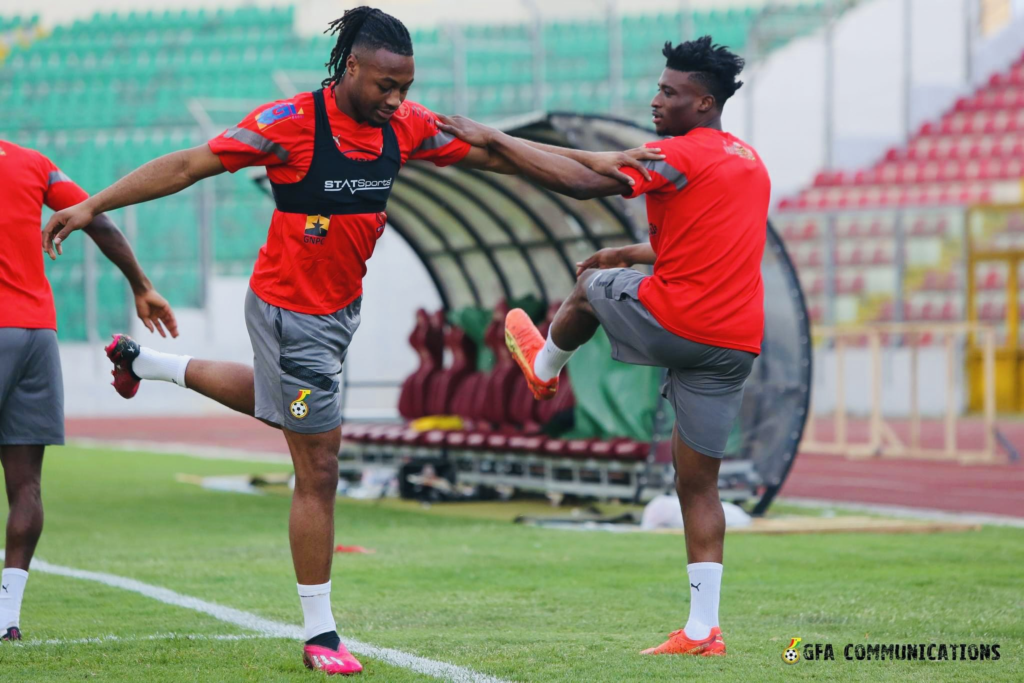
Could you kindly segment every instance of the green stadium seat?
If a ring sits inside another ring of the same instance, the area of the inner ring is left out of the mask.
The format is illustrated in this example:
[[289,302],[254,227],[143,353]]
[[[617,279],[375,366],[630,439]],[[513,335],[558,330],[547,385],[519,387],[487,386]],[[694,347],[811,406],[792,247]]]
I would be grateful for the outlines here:
[[[321,72],[334,40],[329,36],[301,37],[294,32],[294,6],[231,8],[103,13],[54,27],[50,37],[14,47],[0,67],[0,101],[6,106],[0,136],[43,150],[90,192],[98,190],[151,158],[203,141],[186,103],[192,97],[239,99],[238,111],[214,111],[218,127],[230,125],[256,105],[281,96],[272,76],[275,69]],[[468,114],[494,120],[533,110],[533,27],[528,24],[472,26],[462,29],[467,51]],[[546,106],[551,110],[610,111],[610,30],[604,22],[552,22],[543,27]],[[139,251],[158,284],[176,305],[196,305],[202,298],[195,199],[176,196],[139,208]],[[246,275],[263,240],[272,204],[242,173],[217,179],[213,247],[218,271]],[[681,39],[683,22],[679,11],[622,18],[621,31],[624,52],[622,98],[629,111],[644,112],[654,92],[653,82],[663,69],[662,43]],[[446,28],[413,30],[418,79],[411,98],[440,113],[455,110],[455,75],[452,40]],[[716,40],[742,51],[761,8],[750,7],[693,12],[688,18],[694,34],[711,33]],[[98,325],[102,333],[124,325],[129,311],[122,277],[105,269],[100,278]],[[57,300],[61,339],[86,339],[84,304],[78,295]],[[70,249],[59,270],[47,264],[48,271],[64,290],[82,291],[81,251]],[[792,10],[772,15],[780,36],[804,34],[819,24],[814,18]],[[37,24],[38,17],[0,17],[0,29]],[[803,3],[802,10],[822,10],[821,1]]]

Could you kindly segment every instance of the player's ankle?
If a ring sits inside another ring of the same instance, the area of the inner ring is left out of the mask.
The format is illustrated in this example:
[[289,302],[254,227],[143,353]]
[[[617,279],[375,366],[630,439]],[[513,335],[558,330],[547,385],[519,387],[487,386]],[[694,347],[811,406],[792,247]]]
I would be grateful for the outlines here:
[[710,637],[712,626],[697,622],[688,622],[684,628],[684,633],[689,640],[696,641],[705,640]]
[[718,617],[721,580],[723,568],[720,563],[708,562],[700,562],[687,565],[691,597],[689,618],[683,630],[687,638],[698,641],[708,639],[712,628],[718,625]]
[[139,355],[132,363],[132,371],[139,379],[171,382],[185,388],[185,375],[188,363],[192,360],[190,356],[165,353],[146,347],[141,347]]
[[566,351],[559,348],[554,342],[549,334],[544,345],[538,353],[534,360],[534,374],[542,381],[547,382],[557,377],[573,354],[575,350]]
[[341,642],[340,637],[335,629],[327,632],[322,633],[311,638],[306,641],[306,645],[311,645],[323,647],[336,651]]
[[[307,644],[322,644],[316,640],[327,637],[328,642],[335,642],[333,650],[340,641],[337,637],[336,626],[331,607],[331,580],[322,584],[310,585],[297,584],[303,614],[305,637]],[[329,634],[335,635],[332,639]]]

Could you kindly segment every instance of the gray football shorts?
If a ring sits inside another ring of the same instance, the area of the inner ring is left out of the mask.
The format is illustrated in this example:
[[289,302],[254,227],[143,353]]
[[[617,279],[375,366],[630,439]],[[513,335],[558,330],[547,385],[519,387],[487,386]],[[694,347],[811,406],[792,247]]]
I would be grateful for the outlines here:
[[741,407],[744,385],[756,356],[750,352],[708,345],[688,340],[664,329],[639,300],[638,291],[644,275],[638,271],[620,268],[599,271],[587,284],[587,297],[611,343],[613,359],[626,363],[666,368],[668,372],[661,394],[673,405],[679,437],[697,452],[713,457],[723,457],[729,435]]
[[65,440],[63,380],[56,331],[47,329],[0,328],[0,445],[63,445]]
[[342,422],[340,387],[339,380],[343,363],[353,336],[360,323],[361,297],[343,309],[328,315],[309,315],[286,310],[265,302],[250,289],[246,294],[245,309],[246,324],[254,352],[255,417],[269,423],[299,433],[321,433],[337,428]]

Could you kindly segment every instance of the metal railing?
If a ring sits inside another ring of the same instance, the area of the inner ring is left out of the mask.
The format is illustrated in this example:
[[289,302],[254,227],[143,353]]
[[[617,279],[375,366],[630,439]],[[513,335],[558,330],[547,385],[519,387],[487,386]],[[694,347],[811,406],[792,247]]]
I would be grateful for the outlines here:
[[[962,462],[992,462],[996,460],[995,329],[990,326],[967,323],[890,323],[846,328],[816,327],[813,335],[834,343],[835,401],[832,416],[832,438],[824,441],[818,438],[813,404],[800,448],[802,452],[859,457],[879,456],[933,459],[956,459]],[[974,335],[980,339],[983,356],[983,427],[982,442],[963,449],[958,441],[958,425],[962,418],[956,399],[957,378],[955,349],[956,337]],[[919,339],[926,334],[944,338],[944,366],[945,408],[942,420],[942,446],[936,447],[922,442],[922,419],[919,407]],[[890,420],[883,416],[883,336],[898,336],[908,341],[910,353],[910,406],[906,437],[900,435]],[[866,441],[851,440],[850,413],[847,406],[846,350],[853,342],[865,339],[870,352],[871,395]]]

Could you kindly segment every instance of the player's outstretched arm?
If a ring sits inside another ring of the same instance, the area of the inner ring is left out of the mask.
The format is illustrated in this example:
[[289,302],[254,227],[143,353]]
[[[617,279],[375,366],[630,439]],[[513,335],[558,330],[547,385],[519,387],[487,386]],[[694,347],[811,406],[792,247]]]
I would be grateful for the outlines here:
[[165,329],[173,337],[178,337],[178,329],[173,311],[168,303],[155,289],[138,262],[128,241],[124,235],[104,212],[94,218],[83,230],[96,244],[102,253],[121,270],[131,286],[135,301],[138,316],[150,332],[157,332],[162,336],[166,337]]
[[622,167],[634,167],[645,179],[650,180],[649,172],[643,161],[665,159],[659,149],[643,147],[621,152],[596,153],[557,147],[515,138],[461,116],[451,117],[438,116],[437,124],[439,128],[471,144],[473,149],[461,165],[502,173],[515,173],[524,175],[553,191],[580,199],[628,193],[634,179],[621,171]]
[[52,260],[62,253],[61,242],[73,231],[85,228],[101,213],[176,193],[204,178],[224,172],[225,168],[217,155],[213,153],[208,145],[204,144],[193,148],[167,154],[143,165],[122,178],[109,187],[79,204],[57,212],[49,220],[42,233],[43,247]]
[[641,162],[663,160],[665,156],[659,148],[642,146],[619,152],[594,152],[550,145],[520,138],[514,138],[535,149],[572,159],[601,175],[619,180],[628,184],[632,179],[620,170],[624,167],[633,168],[648,181],[652,180],[648,168]]

